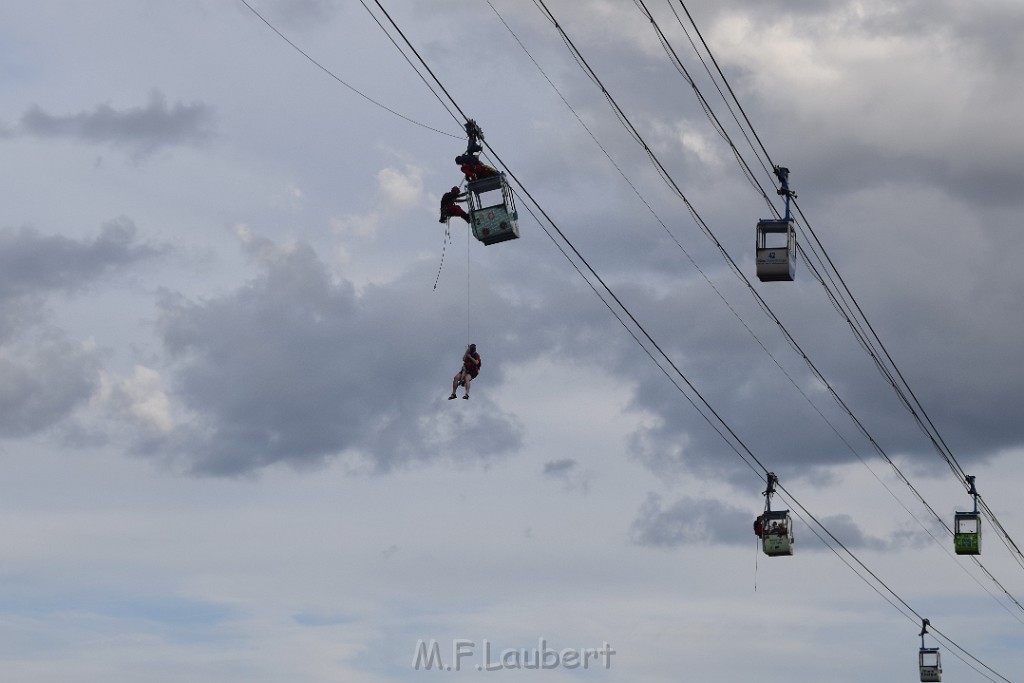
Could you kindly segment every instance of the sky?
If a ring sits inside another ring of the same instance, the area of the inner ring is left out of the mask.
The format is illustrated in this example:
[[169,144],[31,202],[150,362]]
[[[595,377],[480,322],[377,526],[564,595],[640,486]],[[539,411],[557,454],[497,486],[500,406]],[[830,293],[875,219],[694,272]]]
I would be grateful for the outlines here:
[[[694,0],[685,4],[758,137],[748,143],[689,42],[696,36],[679,1],[544,0],[601,84],[587,76],[539,4],[525,0],[344,2],[340,0],[41,1],[0,3],[0,389],[0,672],[10,681],[384,683],[431,680],[578,681],[916,681],[920,626],[797,520],[794,557],[759,555],[751,522],[764,508],[765,479],[691,402],[696,393],[800,503],[914,612],[1007,680],[1020,680],[1024,651],[1024,574],[990,525],[984,526],[982,568],[952,554],[950,537],[871,443],[876,443],[947,523],[972,502],[801,258],[793,282],[759,283],[754,268],[755,223],[783,208],[767,170],[752,164],[765,201],[661,44],[643,3],[746,160],[761,146],[791,173],[804,241],[809,225],[926,413],[1012,538],[1024,541],[1021,319],[1024,188],[1023,4],[1018,0],[786,0]],[[453,160],[466,146],[460,110],[483,127],[490,161],[514,177],[521,239],[485,247],[460,222],[438,223],[438,198],[462,177]],[[572,265],[552,222],[674,363],[692,390],[679,389]],[[477,343],[484,364],[468,401],[446,401],[466,344]],[[946,681],[988,680],[981,674],[942,644]],[[442,92],[391,26],[382,7],[429,66]],[[753,289],[796,340],[798,353],[751,293]],[[645,145],[689,203],[688,207],[652,164]],[[617,103],[639,136],[629,133],[600,87]]]

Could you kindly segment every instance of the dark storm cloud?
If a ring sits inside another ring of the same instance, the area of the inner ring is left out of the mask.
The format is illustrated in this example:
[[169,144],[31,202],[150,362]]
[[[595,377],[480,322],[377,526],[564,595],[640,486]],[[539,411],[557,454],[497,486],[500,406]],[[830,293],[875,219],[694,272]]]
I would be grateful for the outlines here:
[[105,143],[128,148],[138,155],[145,155],[163,147],[200,144],[211,136],[212,108],[202,103],[186,104],[179,102],[169,106],[163,94],[153,93],[147,106],[118,109],[104,103],[91,111],[68,115],[49,114],[36,104],[21,117],[20,130],[23,134],[46,138],[68,138],[93,143]]
[[91,397],[99,383],[99,361],[96,351],[71,339],[63,332],[46,324],[46,298],[56,292],[74,294],[92,286],[102,277],[154,256],[159,250],[135,243],[135,226],[125,218],[106,225],[94,240],[79,241],[58,235],[43,235],[31,228],[0,230],[0,433],[7,436],[23,436],[53,425]]
[[[343,456],[363,467],[380,473],[413,461],[443,458],[467,461],[486,460],[515,451],[521,445],[521,428],[516,419],[477,391],[470,402],[445,400],[460,351],[447,348],[441,336],[423,335],[454,313],[436,309],[424,288],[399,281],[357,292],[349,282],[335,282],[312,248],[304,244],[286,246],[251,238],[246,246],[262,272],[245,286],[224,296],[195,302],[168,293],[161,302],[161,331],[165,345],[174,360],[177,397],[197,417],[159,443],[149,442],[145,448],[186,455],[190,469],[201,474],[234,475],[279,462],[299,467],[315,465],[330,457]],[[485,366],[484,372],[497,379],[497,368]]]

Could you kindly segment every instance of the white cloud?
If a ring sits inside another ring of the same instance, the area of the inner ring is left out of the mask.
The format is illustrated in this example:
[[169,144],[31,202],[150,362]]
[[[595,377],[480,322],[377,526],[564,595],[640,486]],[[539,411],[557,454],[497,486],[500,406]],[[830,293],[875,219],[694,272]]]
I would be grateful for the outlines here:
[[377,175],[378,188],[383,196],[383,201],[393,204],[399,209],[412,206],[422,201],[423,191],[423,169],[407,165],[404,171],[390,167],[380,170]]
[[174,427],[174,420],[171,414],[170,400],[164,390],[161,376],[158,371],[137,364],[131,377],[116,382],[111,392],[118,401],[123,401],[126,409],[132,416],[148,427],[163,433],[169,432]]

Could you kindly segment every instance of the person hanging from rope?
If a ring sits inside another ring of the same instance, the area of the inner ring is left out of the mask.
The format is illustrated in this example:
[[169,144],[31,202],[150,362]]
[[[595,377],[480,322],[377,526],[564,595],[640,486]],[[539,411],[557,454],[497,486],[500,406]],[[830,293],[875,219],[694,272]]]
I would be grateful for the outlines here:
[[477,353],[475,344],[469,344],[462,360],[463,366],[453,379],[452,392],[448,399],[451,400],[456,398],[456,391],[458,386],[465,386],[465,392],[462,398],[469,399],[471,381],[478,376],[481,365],[481,356]]
[[470,223],[470,219],[467,213],[457,203],[466,201],[466,195],[460,193],[458,186],[453,186],[450,191],[442,195],[440,206],[440,216],[439,223],[445,223],[451,216],[457,216],[462,218],[468,223]]

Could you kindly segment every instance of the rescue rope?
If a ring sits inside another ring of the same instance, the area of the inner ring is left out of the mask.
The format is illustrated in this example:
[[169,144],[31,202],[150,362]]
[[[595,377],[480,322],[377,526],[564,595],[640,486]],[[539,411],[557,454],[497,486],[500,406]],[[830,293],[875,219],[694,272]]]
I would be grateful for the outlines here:
[[444,261],[445,254],[447,245],[450,241],[450,219],[445,221],[446,226],[442,250],[442,254],[433,289],[436,290],[439,280]]
[[755,557],[754,578],[754,592],[757,592],[757,583],[758,563],[760,547],[759,538],[755,538]]

